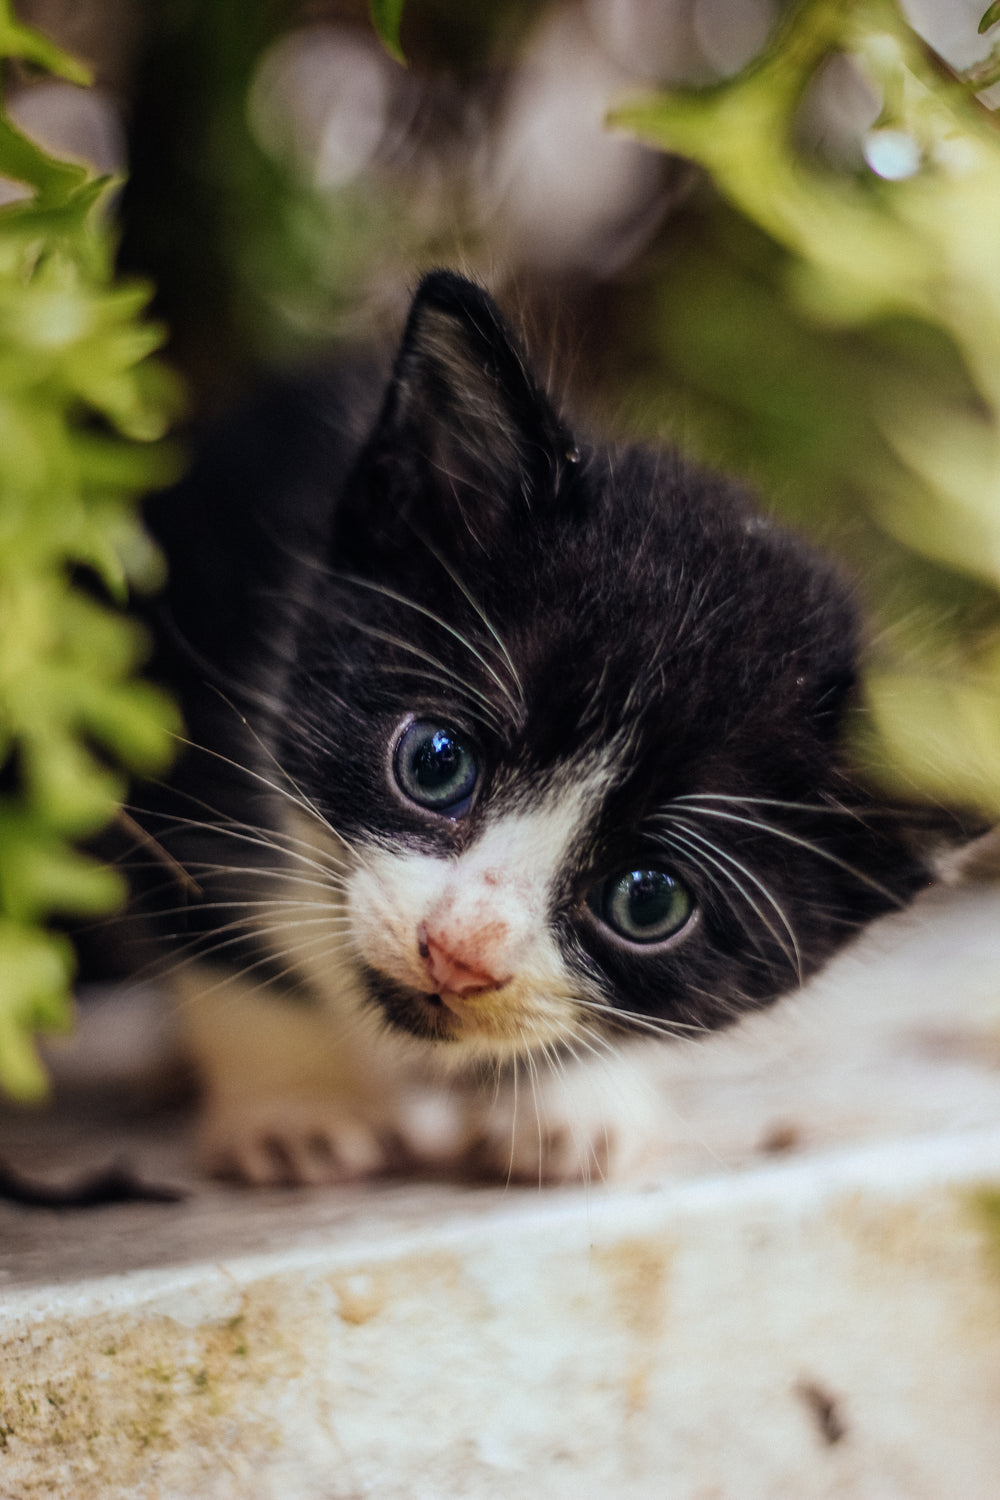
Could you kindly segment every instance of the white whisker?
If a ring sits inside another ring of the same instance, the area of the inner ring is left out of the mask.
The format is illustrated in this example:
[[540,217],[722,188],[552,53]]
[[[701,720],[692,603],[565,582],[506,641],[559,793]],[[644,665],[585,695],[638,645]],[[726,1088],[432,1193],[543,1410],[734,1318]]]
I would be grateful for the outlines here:
[[663,1037],[675,1037],[682,1039],[693,1034],[701,1036],[708,1030],[704,1023],[696,1024],[672,1019],[646,1016],[641,1013],[576,996],[574,1003],[582,1009],[593,1014],[613,1028],[622,1022],[627,1023],[627,1029],[636,1028]]
[[352,575],[331,570],[331,576],[351,585],[367,589],[406,607],[428,619],[442,629],[466,649],[486,671],[517,715],[520,705],[508,686],[488,660],[468,638],[430,609],[386,586]]
[[[204,876],[237,876],[252,879],[288,883],[295,887],[318,891],[333,895],[340,895],[342,887],[334,884],[329,880],[319,880],[307,877],[297,871],[225,863],[207,860],[188,860],[188,868]],[[196,910],[198,904],[194,904],[191,909]]]
[[[802,957],[796,935],[783,909],[771,892],[758,877],[728,851],[714,844],[693,828],[687,820],[667,815],[671,828],[669,839],[692,850],[690,839],[696,840],[702,855],[736,888],[770,933],[795,970],[799,983],[803,982],[803,968]],[[787,933],[791,946],[791,950],[778,931],[732,872],[726,868],[727,864],[733,866],[750,881],[771,905]],[[687,836],[676,831],[678,825],[685,829]]]
[[894,906],[902,905],[899,897],[864,872],[814,842],[759,819],[745,817],[715,808],[698,808],[698,816],[723,820],[752,828],[762,833],[768,834],[802,848],[843,870],[859,882],[874,890]]
[[526,705],[526,696],[522,680],[502,638],[477,599],[440,553],[423,534],[414,528],[419,539],[448,575],[473,609],[496,644],[513,681],[522,705]]
[[[160,829],[175,832],[207,833],[220,838],[262,849],[294,860],[316,873],[340,880],[347,867],[343,861],[338,861],[331,867],[321,861],[326,852],[290,835],[280,843],[271,830],[233,819],[212,820],[175,817],[168,819],[157,816],[157,824]],[[310,849],[311,855],[302,854],[295,845]],[[197,805],[206,806],[191,798]]]
[[[470,699],[478,705],[477,712],[485,717],[496,727],[499,723],[499,717],[490,698],[467,679],[411,641],[346,615],[345,622],[363,634],[415,656],[433,668],[433,674],[426,671],[413,674],[419,677],[434,681],[460,696]],[[382,667],[381,671],[385,674],[390,670],[401,672],[402,668],[389,669]]]

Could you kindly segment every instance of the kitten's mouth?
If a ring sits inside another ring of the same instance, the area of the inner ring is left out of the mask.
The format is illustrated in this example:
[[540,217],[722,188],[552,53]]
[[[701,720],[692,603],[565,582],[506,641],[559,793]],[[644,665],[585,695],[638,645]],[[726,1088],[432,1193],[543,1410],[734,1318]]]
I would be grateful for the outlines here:
[[378,1005],[385,1019],[393,1029],[428,1040],[454,1042],[460,1039],[462,1028],[458,1015],[441,994],[425,992],[392,979],[375,969],[366,966],[363,976],[368,993]]
[[[445,990],[435,993],[425,993],[421,991],[414,991],[421,1002],[435,1010],[450,1013],[457,1017],[467,1019],[475,1012],[470,1012],[468,996]],[[486,987],[482,988],[478,993],[483,993]]]
[[392,1025],[409,1030],[414,1034],[434,1039],[453,1042],[459,1040],[463,1028],[458,1014],[454,1008],[448,1005],[446,997],[442,994],[428,993],[400,986],[400,998],[402,1006],[386,1007],[385,1002],[381,1001],[383,1010]]
[[468,995],[453,994],[443,989],[439,992],[427,992],[392,979],[375,969],[366,966],[363,977],[369,994],[393,1029],[428,1040],[455,1043],[467,1041],[511,1043],[512,1035],[500,1035],[508,1028],[498,1024],[496,1008],[478,1011]]

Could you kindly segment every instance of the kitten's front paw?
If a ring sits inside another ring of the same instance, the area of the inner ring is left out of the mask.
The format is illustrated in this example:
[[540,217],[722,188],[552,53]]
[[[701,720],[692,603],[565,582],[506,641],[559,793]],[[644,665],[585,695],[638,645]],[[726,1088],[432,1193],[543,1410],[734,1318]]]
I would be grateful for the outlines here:
[[605,1179],[614,1173],[614,1147],[612,1137],[601,1131],[594,1134],[581,1134],[578,1127],[567,1122],[541,1124],[533,1115],[524,1121],[498,1120],[493,1122],[474,1143],[470,1156],[470,1164],[477,1175],[525,1184],[561,1184]]
[[396,1144],[365,1117],[350,1107],[324,1100],[279,1098],[209,1107],[200,1122],[196,1146],[199,1165],[208,1174],[257,1186],[318,1185],[348,1182],[379,1175],[397,1164]]
[[474,1107],[469,1123],[470,1165],[485,1175],[527,1184],[552,1184],[616,1180],[648,1166],[657,1154],[657,1144],[664,1136],[664,1097],[648,1073],[653,1050],[640,1045],[594,1063],[580,1061],[547,1071],[539,1069],[527,1088],[523,1080]]
[[523,1184],[559,1184],[614,1180],[628,1175],[649,1159],[656,1129],[645,1110],[608,1107],[607,1100],[583,1101],[572,1090],[560,1091],[555,1100],[541,1095],[537,1108],[532,1100],[495,1104],[474,1133],[470,1161],[477,1173]]

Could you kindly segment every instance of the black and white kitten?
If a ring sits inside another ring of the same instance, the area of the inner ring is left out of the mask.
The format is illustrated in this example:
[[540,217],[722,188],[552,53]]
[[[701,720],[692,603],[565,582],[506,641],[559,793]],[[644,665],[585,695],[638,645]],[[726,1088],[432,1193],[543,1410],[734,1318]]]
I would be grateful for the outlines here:
[[182,1014],[205,1085],[202,1151],[207,1168],[257,1181],[337,1180],[407,1161],[469,1161],[514,1177],[570,1179],[609,1169],[649,1127],[629,1071],[641,1042],[717,1029],[800,984],[872,917],[906,901],[930,878],[899,817],[881,815],[843,762],[837,737],[854,682],[859,629],[844,584],[832,567],[756,512],[742,492],[666,453],[578,446],[538,387],[488,295],[443,271],[421,283],[387,388],[355,376],[285,386],[211,446],[185,484],[152,502],[150,520],[170,559],[159,667],[181,694],[192,746],[149,815],[149,828],[184,872],[184,910],[165,921],[188,960],[175,969]]

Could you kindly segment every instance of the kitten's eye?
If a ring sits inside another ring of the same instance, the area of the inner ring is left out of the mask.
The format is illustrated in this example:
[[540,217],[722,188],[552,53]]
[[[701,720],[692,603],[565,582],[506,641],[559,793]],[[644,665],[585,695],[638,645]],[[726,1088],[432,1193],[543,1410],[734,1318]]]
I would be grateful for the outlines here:
[[419,805],[436,812],[458,817],[468,806],[478,779],[479,769],[471,747],[459,733],[445,726],[425,721],[415,721],[406,728],[396,748],[394,767],[397,782],[406,796]]
[[675,877],[659,869],[633,869],[602,885],[595,894],[594,909],[603,922],[617,934],[631,943],[650,944],[664,941],[684,928],[694,909],[694,902],[689,890]]

